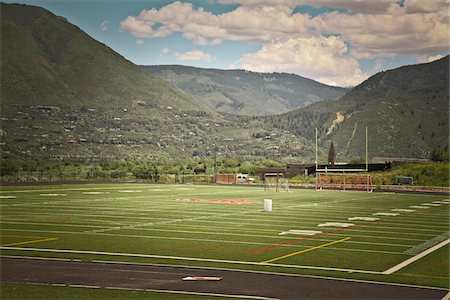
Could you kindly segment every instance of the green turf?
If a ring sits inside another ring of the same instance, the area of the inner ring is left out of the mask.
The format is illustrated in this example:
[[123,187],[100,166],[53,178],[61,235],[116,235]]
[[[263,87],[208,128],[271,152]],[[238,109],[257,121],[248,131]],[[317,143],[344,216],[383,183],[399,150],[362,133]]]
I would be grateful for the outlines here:
[[199,299],[203,300],[210,299],[231,299],[233,298],[188,294],[150,291],[128,290],[120,290],[101,288],[93,288],[69,286],[59,286],[30,284],[8,283],[1,283],[0,295],[2,299],[28,299],[32,300],[39,299],[96,299],[161,299]]
[[[382,272],[400,263],[442,240],[448,239],[449,223],[449,205],[432,202],[448,200],[448,196],[407,194],[316,191],[295,189],[291,192],[266,192],[260,187],[181,185],[96,184],[89,185],[36,186],[32,187],[2,187],[0,193],[1,199],[1,255],[14,255],[108,260],[243,269],[399,283],[444,288],[449,288],[449,246],[442,248],[391,275],[384,275]],[[323,235],[311,237],[303,235],[279,235],[280,232],[294,230],[321,230]],[[351,228],[317,226],[327,222],[354,223]],[[263,212],[263,201],[266,197],[273,200],[273,212]],[[379,217],[377,221],[348,221],[353,217]],[[243,204],[231,204],[221,200],[252,200]],[[37,249],[69,250],[74,252],[44,252]],[[399,213],[397,216],[373,216],[377,213]],[[410,208],[425,203],[432,204],[425,208]],[[411,209],[411,212],[396,212],[392,209]],[[270,260],[271,264],[258,264]]]

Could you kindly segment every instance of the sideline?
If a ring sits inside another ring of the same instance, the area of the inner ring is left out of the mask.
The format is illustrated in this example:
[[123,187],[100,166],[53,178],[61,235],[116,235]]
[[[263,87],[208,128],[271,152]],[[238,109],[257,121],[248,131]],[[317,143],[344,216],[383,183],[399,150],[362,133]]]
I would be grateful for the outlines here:
[[[7,247],[1,246],[0,250],[7,250],[28,251],[39,252],[62,253],[82,254],[93,255],[113,256],[130,257],[152,258],[157,259],[167,259],[189,261],[211,262],[218,263],[223,263],[245,265],[249,265],[262,266],[262,264],[258,262],[239,261],[215,259],[186,257],[170,256],[133,253],[104,252],[100,251],[76,250],[60,249],[35,248],[21,247]],[[290,268],[304,269],[328,271],[348,272],[355,273],[375,274],[378,275],[383,274],[378,271],[374,271],[354,269],[337,268],[312,266],[294,265],[281,264],[265,263],[264,266],[268,266]]]
[[382,274],[387,275],[389,275],[399,270],[416,261],[435,251],[444,246],[450,243],[450,239],[448,239],[420,253],[415,256],[408,259],[394,266],[389,269],[382,272]]

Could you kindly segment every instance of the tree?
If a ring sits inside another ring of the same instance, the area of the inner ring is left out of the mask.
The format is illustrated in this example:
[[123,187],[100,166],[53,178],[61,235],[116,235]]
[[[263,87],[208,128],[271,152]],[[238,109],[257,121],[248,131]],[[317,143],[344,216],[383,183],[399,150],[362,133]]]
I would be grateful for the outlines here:
[[449,150],[448,145],[445,146],[441,144],[437,144],[433,149],[430,154],[430,159],[435,162],[449,162]]

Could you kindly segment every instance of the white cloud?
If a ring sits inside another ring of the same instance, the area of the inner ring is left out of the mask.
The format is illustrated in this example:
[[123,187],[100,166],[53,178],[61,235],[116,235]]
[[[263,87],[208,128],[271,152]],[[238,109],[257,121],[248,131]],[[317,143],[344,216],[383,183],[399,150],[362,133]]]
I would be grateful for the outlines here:
[[303,38],[300,37],[296,38],[292,38],[265,46],[256,53],[247,54],[229,67],[233,68],[244,69],[259,72],[282,72],[295,73],[309,78],[313,78],[319,81],[330,85],[349,86],[355,85],[360,83],[368,77],[368,74],[363,74],[359,67],[358,62],[353,58],[346,55],[348,49],[345,43],[338,37],[315,37]]
[[195,51],[184,52],[186,53],[181,53],[175,52],[174,57],[179,61],[196,61],[211,62],[216,60],[216,58],[212,55],[199,50],[193,50]]
[[106,20],[102,22],[99,27],[100,30],[103,31],[103,32],[108,30],[108,26],[109,22],[110,21]]
[[120,23],[121,30],[126,31],[138,38],[145,38],[164,37],[176,32],[182,33],[184,37],[200,45],[217,44],[224,40],[243,41],[259,43],[265,43],[284,36],[309,32],[305,25],[308,21],[310,16],[299,14],[292,15],[292,9],[286,6],[268,6],[250,7],[242,6],[230,12],[219,15],[215,15],[200,8],[195,10],[191,3],[182,3],[177,1],[160,9],[143,10],[138,16],[130,16]]
[[435,61],[443,58],[445,56],[441,55],[434,55],[430,56],[420,56],[417,58],[417,62],[422,63],[426,63]]
[[447,52],[449,37],[447,7],[441,6],[442,11],[436,11],[429,13],[420,14],[416,13],[408,13],[407,5],[403,8],[398,7],[394,12],[383,14],[346,14],[335,12],[319,16],[312,20],[313,27],[323,34],[338,34],[345,40],[352,45],[352,52],[355,57],[362,58],[384,57],[393,56],[400,54],[421,54],[433,52]]
[[399,0],[375,0],[377,1],[369,0],[221,0],[218,2],[225,4],[237,4],[250,7],[267,6],[286,6],[292,8],[299,6],[306,5],[316,7],[330,7],[351,10],[352,12],[375,13],[385,12],[393,5],[398,5]]
[[[448,24],[449,18],[448,14],[449,4],[447,0],[405,0],[403,6],[396,0],[253,0],[220,0],[224,3],[238,3],[242,5],[230,12],[217,15],[207,12],[202,8],[194,9],[191,3],[175,2],[159,9],[144,10],[137,16],[130,16],[121,23],[121,30],[126,31],[138,38],[164,37],[176,32],[182,33],[185,38],[193,41],[199,45],[216,45],[224,40],[241,41],[265,45],[277,40],[300,36],[325,35],[339,35],[352,46],[351,51],[358,57],[386,57],[401,54],[419,54],[448,51]],[[318,7],[325,6],[340,8],[347,8],[354,13],[333,12],[313,17],[299,13],[293,13],[293,7],[305,4]]]
[[[231,11],[216,15],[201,8],[195,9],[192,4],[178,1],[157,9],[143,10],[139,15],[127,17],[120,25],[121,30],[128,32],[138,39],[164,37],[176,33],[181,33],[183,37],[201,46],[210,45],[217,45],[225,41],[240,41],[262,46],[258,52],[246,54],[232,65],[258,71],[269,71],[292,72],[331,84],[351,85],[360,82],[369,75],[362,73],[357,60],[363,58],[382,59],[399,55],[425,56],[434,53],[449,53],[449,0],[404,0],[401,5],[399,0],[219,0],[222,3],[236,3],[240,5]],[[307,5],[317,7],[330,7],[342,9],[312,17],[304,13],[294,12],[294,8],[301,5]],[[175,57],[179,60],[194,60],[211,61],[216,58],[199,50],[186,53],[176,53]],[[329,36],[339,37],[334,39]]]
[[146,42],[142,39],[136,39],[136,44],[141,45],[145,43]]

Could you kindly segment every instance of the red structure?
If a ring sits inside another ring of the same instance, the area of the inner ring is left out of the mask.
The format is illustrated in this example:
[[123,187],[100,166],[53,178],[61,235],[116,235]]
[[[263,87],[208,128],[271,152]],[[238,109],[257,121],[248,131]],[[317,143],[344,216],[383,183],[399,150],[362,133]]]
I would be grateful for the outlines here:
[[328,157],[328,163],[331,165],[335,165],[336,161],[336,154],[333,141],[332,140],[330,147]]

